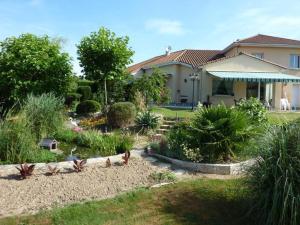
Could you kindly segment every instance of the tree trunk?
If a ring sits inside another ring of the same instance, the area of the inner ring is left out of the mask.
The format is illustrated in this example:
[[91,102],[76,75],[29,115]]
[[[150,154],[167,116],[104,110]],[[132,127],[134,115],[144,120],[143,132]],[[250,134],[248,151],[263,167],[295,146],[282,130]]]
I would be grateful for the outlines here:
[[104,89],[105,101],[105,105],[107,108],[108,103],[107,92],[106,79],[105,77],[104,82]]

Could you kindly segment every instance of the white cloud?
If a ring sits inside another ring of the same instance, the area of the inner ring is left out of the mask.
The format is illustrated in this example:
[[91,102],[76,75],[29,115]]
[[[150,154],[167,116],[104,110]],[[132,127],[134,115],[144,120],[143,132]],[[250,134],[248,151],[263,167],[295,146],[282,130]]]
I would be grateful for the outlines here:
[[185,31],[181,22],[180,21],[164,19],[153,19],[146,21],[145,26],[146,29],[154,31],[159,33],[160,34],[164,34],[181,35],[185,34]]
[[287,14],[282,13],[278,14],[274,13],[271,8],[251,8],[246,10],[242,11],[231,17],[223,20],[216,25],[213,35],[218,36],[222,35],[222,39],[232,40],[232,41],[238,38],[243,38],[255,35],[259,33],[269,35],[279,36],[296,39],[300,39],[300,16],[296,14],[287,13]]

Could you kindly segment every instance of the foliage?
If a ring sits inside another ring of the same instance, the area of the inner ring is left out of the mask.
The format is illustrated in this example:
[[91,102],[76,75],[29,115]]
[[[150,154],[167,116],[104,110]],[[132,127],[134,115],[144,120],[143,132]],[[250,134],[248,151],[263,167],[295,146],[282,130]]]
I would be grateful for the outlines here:
[[20,167],[16,167],[17,170],[19,171],[22,178],[25,179],[30,176],[31,176],[34,170],[35,167],[34,163],[33,165],[27,165],[26,163],[24,164],[20,164]]
[[101,107],[99,103],[93,100],[88,100],[81,102],[77,105],[76,110],[77,113],[79,114],[83,114],[92,113],[100,111]]
[[87,160],[73,160],[73,168],[74,168],[76,172],[81,172],[84,168],[84,166],[87,162]]
[[136,110],[134,104],[130,102],[120,102],[113,104],[110,109],[108,115],[108,123],[113,127],[123,128],[132,125],[136,116]]
[[119,154],[124,153],[131,150],[133,146],[134,142],[134,140],[131,136],[127,135],[119,135],[121,136],[116,136],[116,144],[117,142],[116,147],[116,153]]
[[98,117],[88,118],[84,119],[80,121],[79,126],[89,128],[95,128],[100,126],[106,124],[106,122],[107,122],[105,117],[101,116],[96,116]]
[[42,138],[50,136],[63,126],[64,118],[64,113],[63,100],[60,98],[56,98],[53,94],[49,93],[50,94],[44,94],[37,96],[29,95],[26,100],[23,106],[22,105],[21,113],[24,118],[23,122],[27,124],[29,130],[34,136],[37,144]]
[[59,173],[60,171],[60,170],[57,166],[53,166],[53,167],[49,165],[48,166],[48,170],[47,174],[53,176],[51,175],[55,175]]
[[167,171],[163,172],[155,172],[151,174],[150,175],[150,176],[154,181],[158,183],[167,182],[173,182],[177,180],[177,179],[174,173]]
[[153,113],[150,111],[145,111],[143,112],[139,112],[137,115],[136,120],[135,118],[136,125],[145,130],[155,129],[160,125],[162,118],[160,115]]
[[147,107],[146,106],[145,100],[143,94],[139,91],[135,91],[134,94],[132,101],[133,103],[136,107],[137,111],[141,112],[145,111]]
[[[95,80],[100,86],[104,86],[105,99],[107,99],[106,85],[106,81],[121,80],[123,79],[126,66],[132,62],[131,58],[134,53],[128,46],[129,38],[127,37],[117,37],[114,32],[102,27],[96,32],[92,32],[90,35],[83,38],[78,46],[77,45],[80,64],[82,66],[87,79]],[[114,90],[110,91],[114,93]]]
[[254,204],[256,211],[256,216],[259,220],[260,224],[269,225],[294,225],[299,224],[300,220],[300,135],[300,125],[296,123],[287,125],[271,128],[266,134],[258,143],[257,147],[261,153],[261,157],[250,171],[250,184],[254,198]]
[[256,98],[250,97],[252,98],[246,99],[242,99],[237,105],[237,109],[246,113],[250,118],[250,122],[255,122],[253,123],[260,122],[258,123],[266,122],[267,120],[267,111],[263,104]]
[[126,151],[124,155],[123,157],[122,155],[123,163],[124,165],[128,165],[128,164],[130,157],[130,151]]
[[248,145],[249,141],[256,133],[255,128],[250,123],[246,115],[243,113],[234,109],[227,108],[224,104],[219,106],[207,108],[203,107],[199,108],[195,115],[192,124],[193,146],[187,145],[188,148],[192,147],[196,147],[200,148],[201,154],[206,162],[223,161],[228,161],[235,157],[235,154],[241,150],[244,147]]
[[92,98],[92,94],[91,87],[89,86],[78,86],[77,91],[81,96],[81,99],[79,100],[83,101],[88,100]]
[[167,103],[169,98],[169,91],[167,87],[166,86],[167,78],[165,74],[158,69],[154,69],[153,73],[151,74],[146,74],[148,73],[143,74],[140,78],[135,79],[134,84],[134,92],[139,91],[143,96],[147,106],[151,102],[157,103],[158,104]]
[[22,163],[26,161],[31,161],[33,154],[33,152],[37,151],[37,147],[33,136],[28,130],[25,124],[21,121],[17,119],[16,120],[10,119],[6,119],[0,122],[0,159],[7,162],[12,163]]
[[83,79],[79,79],[77,82],[78,86],[90,86],[91,87],[94,83],[94,81]]
[[22,101],[29,93],[38,94],[52,92],[58,96],[64,96],[69,90],[69,84],[72,73],[71,59],[67,53],[62,53],[61,48],[61,41],[57,39],[51,39],[47,36],[36,36],[32,34],[23,34],[18,37],[10,37],[1,42],[0,43],[0,101],[4,109],[9,108],[18,101]]
[[69,92],[65,98],[65,105],[68,105],[66,106],[71,107],[74,101],[79,101],[81,97],[81,94],[74,92],[70,93]]

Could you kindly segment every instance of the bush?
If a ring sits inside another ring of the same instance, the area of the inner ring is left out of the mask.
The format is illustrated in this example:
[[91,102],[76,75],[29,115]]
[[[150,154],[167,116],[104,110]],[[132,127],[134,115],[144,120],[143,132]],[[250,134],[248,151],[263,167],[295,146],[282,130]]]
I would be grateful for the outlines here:
[[79,86],[77,90],[77,93],[81,94],[81,99],[79,100],[83,101],[88,100],[92,98],[92,94],[91,87],[89,86]]
[[132,149],[134,142],[133,138],[131,136],[127,135],[120,135],[122,136],[117,136],[118,138],[116,148],[116,153],[119,154],[125,153],[126,151],[130,151]]
[[83,114],[92,113],[100,111],[101,107],[99,103],[93,100],[88,100],[84,101],[78,104],[76,108],[76,112],[79,114]]
[[250,122],[254,122],[255,123],[259,122],[259,123],[268,121],[267,120],[267,111],[263,104],[256,98],[250,97],[252,98],[246,99],[242,99],[237,105],[237,109],[247,114],[250,118]]
[[112,105],[109,111],[108,116],[108,122],[112,127],[121,128],[127,127],[133,124],[136,116],[136,110],[134,104],[130,102],[120,102]]
[[291,124],[289,125],[270,129],[268,133],[259,141],[258,146],[261,153],[261,159],[257,161],[257,163],[250,171],[250,183],[254,198],[254,209],[256,209],[255,214],[259,219],[259,224],[270,225],[296,225],[300,223],[300,138],[300,128],[299,124]]
[[162,117],[161,116],[156,114],[149,111],[144,111],[146,112],[140,112],[138,113],[135,121],[136,123],[136,125],[145,130],[156,129],[159,125],[161,121]]
[[66,106],[71,107],[73,102],[75,101],[79,101],[81,97],[81,94],[77,93],[73,92],[75,93],[68,93],[65,99],[65,105],[68,105]]
[[19,116],[23,118],[23,123],[26,123],[28,130],[27,132],[31,132],[34,136],[37,144],[42,138],[49,136],[53,134],[63,126],[65,117],[64,116],[64,112],[63,99],[57,98],[52,94],[43,94],[39,96],[28,95],[27,99],[21,109],[21,112]]
[[168,136],[168,140],[170,148],[164,153],[168,156],[184,160],[188,160],[196,162],[207,162],[211,163],[220,162],[226,162],[231,161],[236,158],[236,154],[238,153],[251,143],[250,141],[259,131],[250,124],[246,114],[235,109],[227,108],[223,105],[219,105],[219,106],[207,108],[200,108],[195,112],[195,116],[190,123],[188,122],[180,123],[173,128],[171,130]]
[[87,80],[83,79],[85,80],[78,80],[77,82],[78,86],[90,86],[94,84],[94,81]]

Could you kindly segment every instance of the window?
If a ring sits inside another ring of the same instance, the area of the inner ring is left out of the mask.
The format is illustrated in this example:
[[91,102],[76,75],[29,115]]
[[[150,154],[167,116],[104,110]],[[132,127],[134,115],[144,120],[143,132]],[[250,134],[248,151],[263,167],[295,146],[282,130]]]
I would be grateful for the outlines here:
[[290,68],[300,68],[300,55],[297,55],[294,54],[290,55]]
[[229,95],[233,96],[234,95],[233,90],[233,81],[223,80],[213,80],[212,89],[212,95]]
[[263,59],[264,57],[264,53],[252,53],[252,55],[260,59]]

